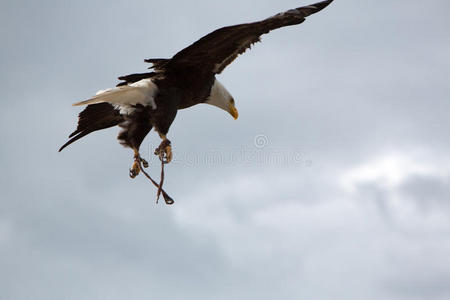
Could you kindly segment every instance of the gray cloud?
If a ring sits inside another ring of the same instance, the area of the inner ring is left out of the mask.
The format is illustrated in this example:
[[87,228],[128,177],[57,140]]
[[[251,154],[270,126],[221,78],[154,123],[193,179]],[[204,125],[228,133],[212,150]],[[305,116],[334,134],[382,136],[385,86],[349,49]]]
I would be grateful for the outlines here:
[[416,176],[405,183],[402,189],[405,196],[413,200],[417,204],[419,209],[426,212],[430,209],[434,209],[448,211],[450,203],[450,194],[448,178],[444,179],[438,177],[434,178],[430,176],[427,177],[423,176]]

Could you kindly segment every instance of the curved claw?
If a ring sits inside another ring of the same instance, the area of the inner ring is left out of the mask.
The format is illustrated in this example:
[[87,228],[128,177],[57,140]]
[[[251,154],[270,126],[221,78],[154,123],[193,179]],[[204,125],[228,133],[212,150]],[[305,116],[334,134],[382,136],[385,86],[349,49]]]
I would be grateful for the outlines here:
[[148,168],[149,166],[149,164],[145,159],[141,158],[141,161],[144,168]]
[[136,161],[135,161],[132,166],[132,167],[129,171],[129,176],[133,179],[139,175],[140,171],[139,163]]
[[159,160],[160,159],[162,163],[166,164],[171,162],[172,160],[173,155],[172,154],[171,142],[167,139],[163,140],[158,148],[156,148],[154,154],[159,156]]
[[129,173],[130,178],[134,179],[134,178],[138,176],[138,174],[134,171],[136,170],[131,169],[130,168]]
[[173,155],[172,153],[172,149],[170,145],[169,145],[165,147],[163,152],[159,155],[161,161],[165,164],[171,163]]

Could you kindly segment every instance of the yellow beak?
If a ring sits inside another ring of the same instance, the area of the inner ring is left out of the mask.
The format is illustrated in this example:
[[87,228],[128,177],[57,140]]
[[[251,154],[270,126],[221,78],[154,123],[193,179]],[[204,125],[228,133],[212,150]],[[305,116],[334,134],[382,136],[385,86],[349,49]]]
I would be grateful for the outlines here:
[[230,102],[229,106],[229,110],[228,110],[231,115],[235,120],[238,119],[239,114],[238,111],[233,103]]

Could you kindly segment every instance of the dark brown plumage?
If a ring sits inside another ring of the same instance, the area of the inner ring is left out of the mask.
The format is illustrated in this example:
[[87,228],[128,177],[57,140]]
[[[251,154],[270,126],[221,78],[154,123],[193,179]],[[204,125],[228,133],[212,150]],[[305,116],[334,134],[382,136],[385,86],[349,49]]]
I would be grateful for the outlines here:
[[70,140],[61,147],[58,151],[62,151],[66,147],[72,143],[92,132],[99,130],[104,129],[118,125],[125,120],[123,116],[109,103],[100,103],[96,104],[89,105],[79,114],[78,121],[78,125],[76,130],[69,135]]

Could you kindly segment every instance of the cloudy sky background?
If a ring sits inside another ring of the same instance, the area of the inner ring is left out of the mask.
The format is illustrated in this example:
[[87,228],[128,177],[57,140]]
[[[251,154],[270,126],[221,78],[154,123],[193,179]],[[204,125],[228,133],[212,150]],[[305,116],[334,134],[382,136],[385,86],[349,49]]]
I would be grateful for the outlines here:
[[[61,153],[56,151],[75,127],[79,109],[70,105],[116,83],[116,76],[145,71],[144,58],[170,56],[208,32],[222,26],[258,20],[284,10],[315,2],[287,0],[269,1],[30,1],[1,1],[0,20],[0,54],[2,102],[0,113],[0,162],[0,287],[2,299],[385,299],[450,299],[450,288],[450,119],[448,115],[450,107],[450,3],[446,0],[420,1],[373,1],[339,0],[300,26],[279,30],[263,37],[263,42],[241,57],[219,77],[235,98],[241,115],[238,121],[218,109],[203,105],[179,112],[169,134],[174,146],[175,161],[166,167],[166,189],[176,200],[175,206],[155,205],[155,189],[141,176],[132,181],[128,176],[133,154],[116,142],[117,128],[89,135]],[[160,141],[153,132],[143,143],[142,154],[153,162],[150,171],[158,178],[159,166],[150,154]]]

